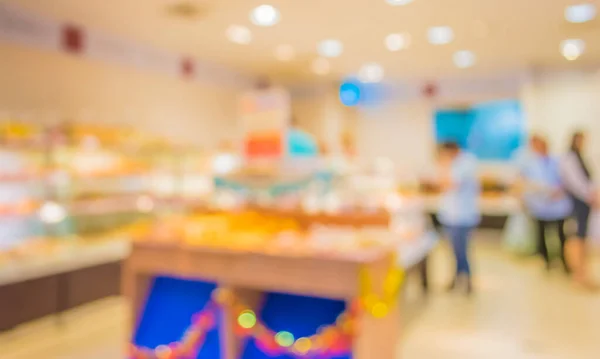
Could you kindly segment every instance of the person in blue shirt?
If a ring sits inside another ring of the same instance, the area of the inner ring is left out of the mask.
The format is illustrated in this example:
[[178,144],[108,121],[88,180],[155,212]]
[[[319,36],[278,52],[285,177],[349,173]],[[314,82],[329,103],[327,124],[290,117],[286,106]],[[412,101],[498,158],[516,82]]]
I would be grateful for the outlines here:
[[537,223],[537,237],[538,251],[544,260],[549,271],[551,264],[546,243],[546,232],[552,226],[556,227],[561,245],[561,257],[565,271],[570,272],[564,258],[564,247],[566,240],[564,225],[566,220],[572,213],[572,203],[564,188],[561,178],[561,171],[559,161],[549,154],[546,140],[537,134],[530,138],[530,150],[527,156],[523,156],[518,163],[519,173],[521,178],[523,199],[527,210]]
[[477,173],[477,160],[472,154],[462,151],[455,142],[441,144],[439,152],[439,160],[438,185],[441,191],[441,195],[438,212],[438,219],[450,239],[456,261],[456,274],[450,286],[450,290],[456,289],[459,280],[465,280],[467,294],[473,291],[471,266],[469,260],[469,244],[472,233],[480,221],[479,199],[480,195],[480,183]]

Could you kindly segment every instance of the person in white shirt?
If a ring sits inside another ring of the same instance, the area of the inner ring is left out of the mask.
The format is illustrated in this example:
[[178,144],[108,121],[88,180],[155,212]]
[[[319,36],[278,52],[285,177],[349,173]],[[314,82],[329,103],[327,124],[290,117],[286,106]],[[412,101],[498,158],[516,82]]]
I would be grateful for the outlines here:
[[481,217],[478,203],[481,189],[477,173],[477,161],[475,156],[460,149],[456,143],[450,142],[442,144],[439,152],[438,179],[436,183],[441,190],[441,196],[438,211],[438,218],[449,238],[453,249],[456,262],[456,273],[448,289],[453,290],[457,285],[459,280],[466,280],[466,291],[469,295],[473,291],[472,278],[472,272],[469,257],[469,250],[472,233],[479,223]]
[[565,221],[571,215],[573,208],[571,200],[567,194],[561,177],[560,162],[557,158],[549,153],[548,145],[546,139],[539,135],[533,135],[530,140],[530,151],[518,161],[520,180],[523,190],[522,195],[525,208],[535,221],[537,226],[537,238],[538,252],[544,260],[548,271],[553,267],[546,242],[546,231],[551,228],[557,229],[560,244],[560,257],[566,272],[571,272],[564,256],[564,249],[567,239],[565,228]]
[[592,173],[586,162],[582,153],[584,148],[586,136],[581,130],[573,134],[570,149],[563,159],[561,165],[561,173],[565,187],[572,200],[573,204],[574,216],[577,223],[577,231],[576,236],[570,239],[565,249],[569,264],[572,269],[574,280],[587,287],[591,286],[588,280],[585,268],[585,246],[584,242],[588,234],[588,224],[591,208],[596,206],[597,202],[597,194],[595,186],[592,179]]

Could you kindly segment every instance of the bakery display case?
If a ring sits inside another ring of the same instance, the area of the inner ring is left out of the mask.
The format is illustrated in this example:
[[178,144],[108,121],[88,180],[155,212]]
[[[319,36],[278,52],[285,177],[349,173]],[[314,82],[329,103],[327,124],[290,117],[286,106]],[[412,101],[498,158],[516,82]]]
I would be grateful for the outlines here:
[[5,261],[9,259],[11,250],[26,242],[29,238],[38,238],[43,236],[43,225],[36,216],[47,195],[48,189],[46,185],[47,172],[45,148],[40,135],[41,129],[28,125],[16,122],[5,122],[0,127],[0,141],[1,145],[0,156],[0,217],[0,261]]
[[[0,153],[0,221],[3,229],[0,240],[0,297],[7,306],[29,300],[23,309],[0,319],[0,330],[8,329],[26,321],[63,311],[77,305],[120,293],[120,274],[121,262],[129,253],[131,237],[144,233],[150,222],[156,215],[182,212],[186,209],[175,198],[185,197],[186,193],[176,186],[185,181],[178,169],[183,168],[181,150],[167,147],[166,142],[127,130],[68,124],[49,128],[37,128],[17,122],[1,125],[3,149]],[[28,303],[39,295],[50,299],[42,303]],[[187,150],[188,157],[198,158],[194,151]],[[196,167],[186,169],[195,172]]]

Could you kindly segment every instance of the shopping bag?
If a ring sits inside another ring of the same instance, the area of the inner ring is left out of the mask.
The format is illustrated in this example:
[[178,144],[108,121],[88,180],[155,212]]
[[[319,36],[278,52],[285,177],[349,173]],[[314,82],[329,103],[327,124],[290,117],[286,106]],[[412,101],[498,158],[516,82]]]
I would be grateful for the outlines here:
[[503,236],[503,243],[505,248],[510,252],[521,255],[531,255],[536,253],[536,228],[531,218],[520,210],[509,217],[505,226]]

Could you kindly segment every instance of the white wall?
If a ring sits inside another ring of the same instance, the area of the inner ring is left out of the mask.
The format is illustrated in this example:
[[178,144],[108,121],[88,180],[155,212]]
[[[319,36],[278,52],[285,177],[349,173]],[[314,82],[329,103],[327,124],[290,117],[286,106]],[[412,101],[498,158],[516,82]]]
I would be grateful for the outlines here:
[[409,102],[393,101],[387,101],[376,106],[363,108],[360,111],[356,130],[358,151],[361,157],[369,158],[380,157],[387,157],[393,160],[400,172],[416,172],[431,165],[435,147],[435,143],[432,118],[433,114],[433,106],[428,100],[414,100]]
[[356,135],[357,109],[344,106],[340,101],[337,87],[333,86],[325,86],[325,87],[294,88],[290,89],[292,97],[292,112],[300,127],[314,135],[319,141],[323,141],[331,152],[339,152],[342,150],[340,141],[342,134],[348,131]]
[[522,99],[526,112],[530,131],[536,132],[546,136],[554,152],[558,153],[563,152],[567,149],[572,132],[577,129],[587,130],[590,137],[588,144],[588,157],[596,163],[596,168],[600,169],[600,72],[595,71],[568,72],[541,73],[532,77],[530,82],[522,88]]
[[224,139],[236,136],[238,90],[215,84],[187,81],[166,75],[136,70],[126,67],[83,59],[59,53],[35,50],[9,45],[0,45],[0,118],[8,116],[39,122],[50,123],[68,119],[78,121],[135,126],[152,133],[162,134],[172,139],[211,148]]
[[292,101],[292,115],[297,122],[298,126],[319,138],[319,140],[323,140],[326,132],[326,125],[328,122],[326,113],[327,101],[323,98],[328,92],[324,89],[319,89],[309,88],[307,89],[292,89],[291,93]]

